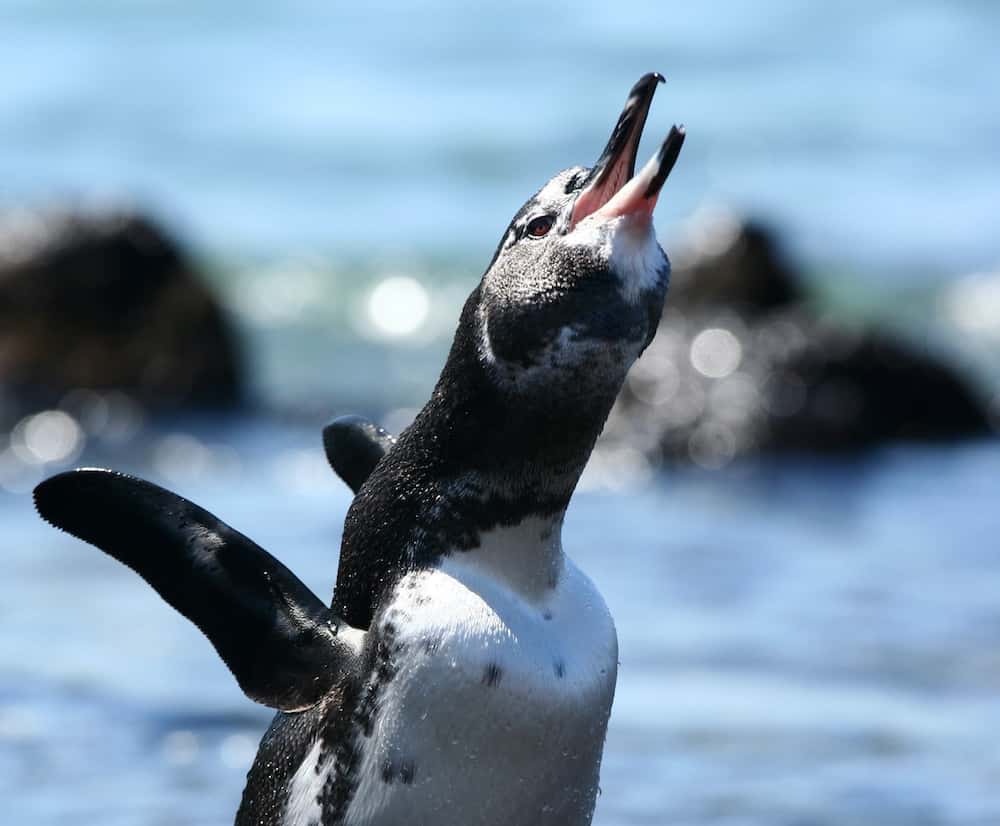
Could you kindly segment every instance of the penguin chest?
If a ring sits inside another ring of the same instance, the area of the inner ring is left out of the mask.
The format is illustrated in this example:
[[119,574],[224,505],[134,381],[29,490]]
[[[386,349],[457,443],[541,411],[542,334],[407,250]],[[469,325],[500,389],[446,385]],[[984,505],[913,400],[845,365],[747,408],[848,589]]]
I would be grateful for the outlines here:
[[399,583],[393,598],[375,621],[375,666],[363,693],[364,715],[371,714],[358,741],[360,759],[347,824],[439,823],[526,824],[589,824],[597,791],[599,766],[616,678],[617,640],[605,603],[587,578],[567,560],[556,583],[538,598],[526,598],[476,565],[475,552],[450,556],[438,569],[410,574]]

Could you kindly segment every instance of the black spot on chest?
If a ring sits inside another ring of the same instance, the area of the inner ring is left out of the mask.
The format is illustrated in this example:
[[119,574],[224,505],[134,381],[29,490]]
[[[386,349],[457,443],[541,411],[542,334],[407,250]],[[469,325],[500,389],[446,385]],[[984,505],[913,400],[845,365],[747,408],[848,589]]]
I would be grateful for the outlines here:
[[414,760],[410,759],[387,758],[383,763],[381,774],[381,778],[384,784],[391,785],[397,781],[405,785],[411,785],[414,781],[416,774],[416,764]]
[[482,679],[482,684],[491,687],[495,687],[501,682],[503,675],[503,670],[496,662],[491,662],[485,668]]
[[400,767],[400,781],[405,785],[411,785],[415,779],[416,767],[414,761],[403,761]]

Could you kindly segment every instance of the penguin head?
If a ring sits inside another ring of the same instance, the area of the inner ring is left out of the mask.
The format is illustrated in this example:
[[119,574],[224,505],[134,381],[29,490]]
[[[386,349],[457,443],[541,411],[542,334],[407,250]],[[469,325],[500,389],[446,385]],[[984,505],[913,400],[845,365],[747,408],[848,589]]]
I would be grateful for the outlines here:
[[661,187],[679,153],[684,137],[683,129],[673,128],[657,153],[638,174],[634,174],[638,144],[654,92],[662,76],[649,73],[634,86],[604,152],[592,168],[574,167],[558,173],[524,204],[508,226],[477,291],[475,309],[480,359],[502,387],[520,392],[560,384],[575,396],[591,395],[597,387],[612,386],[616,392],[629,366],[653,338],[661,313],[670,271],[669,261],[656,240],[651,217]]

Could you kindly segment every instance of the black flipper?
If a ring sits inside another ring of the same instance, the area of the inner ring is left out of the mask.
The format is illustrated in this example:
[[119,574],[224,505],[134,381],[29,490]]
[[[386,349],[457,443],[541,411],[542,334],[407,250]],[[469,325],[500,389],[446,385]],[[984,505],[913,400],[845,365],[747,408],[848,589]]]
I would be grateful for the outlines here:
[[327,458],[334,471],[345,481],[354,493],[358,491],[380,460],[395,444],[396,438],[370,420],[360,416],[352,415],[337,418],[323,429],[323,442]]
[[287,712],[311,707],[356,666],[356,649],[337,632],[348,630],[294,574],[266,551],[198,506],[151,483],[107,470],[85,469],[59,474],[41,483],[34,491],[36,509],[47,522],[96,546],[136,571],[170,604],[205,633],[250,699]]

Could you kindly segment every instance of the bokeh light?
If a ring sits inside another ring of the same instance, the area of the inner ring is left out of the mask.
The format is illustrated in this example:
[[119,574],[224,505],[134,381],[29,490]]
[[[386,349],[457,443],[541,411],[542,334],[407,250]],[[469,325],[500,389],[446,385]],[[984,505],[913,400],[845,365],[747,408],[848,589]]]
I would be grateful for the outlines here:
[[717,328],[710,328],[702,331],[692,340],[690,353],[691,363],[699,373],[707,377],[717,379],[726,377],[738,369],[742,356],[742,347],[735,335],[727,329]]
[[379,282],[372,291],[368,301],[368,311],[370,319],[376,330],[385,336],[394,337],[401,337],[413,334],[421,328],[428,316],[430,305],[428,293],[420,282],[410,276],[390,276]]

